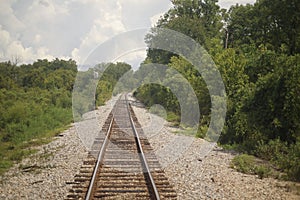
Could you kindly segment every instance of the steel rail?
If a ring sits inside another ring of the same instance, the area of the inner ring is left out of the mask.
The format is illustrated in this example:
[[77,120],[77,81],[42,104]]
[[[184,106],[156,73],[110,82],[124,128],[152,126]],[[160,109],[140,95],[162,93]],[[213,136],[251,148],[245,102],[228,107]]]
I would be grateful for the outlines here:
[[[146,180],[150,181],[150,186],[149,184],[148,189],[153,198],[151,199],[156,200],[160,200],[160,197],[149,167],[143,151],[140,139],[130,112],[129,105],[127,97],[127,94],[125,94],[125,98],[126,106],[128,114],[130,120],[131,128],[132,128],[136,143],[138,152],[141,160],[143,169],[143,173],[146,179]],[[114,112],[112,112],[113,114],[106,136],[102,145],[96,161],[96,165],[93,171],[93,173],[88,189],[87,193],[85,197],[85,200],[89,200],[93,197],[91,196],[93,192],[95,183],[97,176],[98,171],[103,161],[105,153],[109,140],[112,131],[112,126],[114,119]],[[120,96],[119,101],[121,98]]]
[[150,188],[154,194],[154,200],[160,200],[160,197],[156,186],[153,178],[151,174],[150,169],[149,167],[143,151],[140,139],[137,131],[135,127],[134,122],[130,113],[129,104],[127,98],[127,94],[125,94],[125,99],[128,113],[130,120],[131,126],[133,130],[135,138],[137,144],[138,152],[140,155],[141,161],[142,159],[142,164],[145,170],[144,175],[146,175],[148,179],[149,179],[151,184],[151,188]]
[[90,200],[96,178],[98,170],[103,161],[103,160],[107,145],[108,145],[109,139],[111,132],[112,126],[114,119],[114,115],[113,115],[107,132],[106,136],[100,151],[97,158],[96,165],[94,169],[93,173],[89,186],[85,199],[86,200]]

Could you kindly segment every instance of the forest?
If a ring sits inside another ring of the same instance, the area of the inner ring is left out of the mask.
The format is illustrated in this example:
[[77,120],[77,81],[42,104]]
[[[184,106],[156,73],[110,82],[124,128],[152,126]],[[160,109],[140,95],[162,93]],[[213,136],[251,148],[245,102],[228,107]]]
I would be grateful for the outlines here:
[[80,110],[79,119],[84,113],[94,109],[106,101],[111,98],[114,85],[121,76],[123,74],[131,68],[128,64],[122,63],[106,63],[105,73],[98,67],[101,77],[95,90],[91,92],[90,87],[94,80],[94,73],[96,68],[85,71],[78,71],[76,62],[72,60],[61,60],[57,59],[50,61],[44,59],[38,60],[32,64],[23,64],[19,66],[14,63],[9,61],[0,63],[0,166],[0,174],[4,173],[7,169],[17,162],[36,151],[34,147],[49,142],[63,130],[69,126],[74,120],[72,110],[72,96],[74,83],[77,76],[77,80],[81,86],[83,96],[90,92],[96,96],[96,101],[91,104],[84,102],[79,109],[75,108],[75,110]]
[[[172,29],[191,37],[205,48],[211,56],[220,72],[225,85],[227,97],[227,109],[225,125],[218,142],[225,147],[232,148],[241,152],[255,156],[270,162],[276,169],[286,174],[285,178],[292,180],[300,181],[300,53],[300,2],[296,0],[285,1],[277,0],[259,0],[253,5],[234,5],[229,10],[221,9],[217,4],[218,0],[172,0],[173,7],[161,17],[156,26],[160,28]],[[210,104],[211,100],[205,83],[199,74],[193,69],[193,65],[180,56],[166,51],[148,48],[147,57],[144,63],[160,63],[178,71],[187,79],[192,86],[198,99],[201,115],[200,125],[197,136],[204,138],[211,117]],[[163,105],[167,110],[169,120],[176,122],[180,121],[180,105],[169,89],[160,85],[144,84],[135,91],[134,95],[149,107],[154,104]],[[146,36],[146,41],[149,45],[156,37],[155,29]],[[144,69],[142,64],[140,70]]]
[[51,62],[44,60],[38,60],[32,64],[18,66],[10,61],[6,62],[0,63],[0,102],[1,106],[0,111],[0,174],[6,171],[13,163],[18,161],[35,151],[31,146],[47,143],[51,137],[59,133],[63,127],[72,122],[71,101],[71,92],[73,88],[73,84],[77,71],[76,62],[71,60],[65,61],[57,59]]
[[[227,98],[227,110],[224,128],[218,142],[225,148],[233,149],[265,160],[284,175],[281,178],[300,182],[300,4],[299,0],[257,0],[254,5],[235,5],[228,10],[220,8],[217,4],[218,0],[172,0],[173,7],[161,17],[156,26],[160,28],[166,28],[180,32],[188,36],[205,48],[218,68],[225,86]],[[197,137],[205,138],[211,116],[211,100],[206,83],[191,63],[181,56],[165,51],[149,47],[147,51],[147,57],[136,72],[131,71],[131,66],[125,63],[101,63],[94,68],[86,71],[78,71],[76,62],[72,60],[38,60],[31,64],[18,65],[10,61],[0,63],[0,175],[14,164],[35,151],[32,146],[43,144],[48,142],[75,119],[79,121],[83,113],[94,109],[110,98],[112,94],[125,90],[131,91],[137,85],[134,95],[148,107],[158,103],[165,108],[168,114],[167,119],[175,125],[179,124],[181,114],[180,105],[176,97],[169,88],[159,84],[143,84],[144,79],[151,76],[157,79],[157,83],[165,83],[171,80],[163,80],[154,73],[147,71],[146,64],[159,63],[167,66],[166,72],[172,76],[171,69],[178,71],[191,85],[196,95],[201,113]],[[155,28],[145,38],[146,43],[150,44],[155,38]],[[76,104],[72,105],[72,94],[78,100]],[[123,84],[117,85],[122,76]],[[77,89],[73,92],[75,80]],[[100,78],[96,80],[95,71]],[[76,111],[72,114],[72,106]]]

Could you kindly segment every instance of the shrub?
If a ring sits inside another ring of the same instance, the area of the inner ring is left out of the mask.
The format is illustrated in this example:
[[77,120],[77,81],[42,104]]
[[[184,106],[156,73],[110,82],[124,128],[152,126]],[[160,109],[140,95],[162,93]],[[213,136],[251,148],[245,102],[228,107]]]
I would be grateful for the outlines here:
[[247,174],[251,174],[258,175],[259,178],[265,178],[271,176],[275,177],[276,176],[277,176],[276,172],[273,170],[270,164],[270,163],[260,160],[257,158],[251,155],[246,154],[242,154],[237,156],[232,160],[231,165],[231,167],[235,169],[240,172]]
[[253,174],[255,171],[255,157],[250,155],[244,154],[242,154],[235,157],[234,158],[231,163],[231,167],[235,169],[240,172],[248,174]]

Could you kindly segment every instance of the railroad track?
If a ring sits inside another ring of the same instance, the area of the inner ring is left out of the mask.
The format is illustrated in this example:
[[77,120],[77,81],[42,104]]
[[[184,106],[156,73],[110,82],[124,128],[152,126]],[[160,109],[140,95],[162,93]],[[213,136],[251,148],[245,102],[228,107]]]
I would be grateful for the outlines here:
[[177,199],[176,193],[170,184],[156,157],[150,144],[145,136],[141,127],[127,99],[127,95],[122,95],[115,105],[108,117],[102,129],[102,131],[96,139],[88,156],[84,161],[79,173],[75,177],[74,182],[72,182],[72,188],[66,198],[67,200],[80,199],[151,199],[155,200],[162,199]]

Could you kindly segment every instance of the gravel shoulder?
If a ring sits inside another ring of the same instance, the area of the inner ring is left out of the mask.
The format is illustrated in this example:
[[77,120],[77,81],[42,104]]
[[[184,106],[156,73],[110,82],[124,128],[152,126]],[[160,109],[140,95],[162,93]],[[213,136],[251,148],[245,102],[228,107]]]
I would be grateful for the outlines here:
[[[229,167],[230,162],[237,153],[230,151],[226,151],[216,146],[203,140],[188,136],[176,134],[182,130],[173,127],[162,118],[151,114],[137,103],[133,102],[133,108],[140,123],[170,181],[178,193],[178,199],[300,199],[300,196],[296,196],[289,192],[288,182],[279,181],[271,178],[260,179],[256,176],[239,173]],[[75,123],[70,128],[62,133],[49,144],[38,147],[38,152],[11,168],[4,176],[0,177],[0,199],[63,199],[66,195],[71,186],[67,183],[73,181],[74,177],[78,172],[83,160],[87,155],[87,148],[83,145],[84,141],[77,135]],[[87,118],[95,114],[100,127],[102,127],[117,98],[115,97],[104,106],[101,106],[96,112],[87,114]]]
[[198,139],[190,136],[178,135],[179,130],[171,126],[162,118],[151,114],[139,106],[133,106],[141,104],[132,103],[133,108],[138,119],[153,148],[169,179],[178,193],[178,199],[263,199],[283,199],[290,200],[295,199],[300,199],[300,196],[289,191],[291,182],[281,181],[271,178],[267,178],[261,179],[257,176],[240,173],[229,167],[231,160],[238,154],[233,151],[227,151],[202,139]]
[[[68,183],[74,181],[74,177],[78,172],[83,161],[88,155],[88,142],[77,134],[78,128],[84,128],[83,126],[73,123],[70,128],[61,133],[58,137],[55,137],[53,141],[48,144],[37,147],[38,151],[37,153],[25,159],[20,163],[11,168],[4,176],[0,177],[0,199],[9,199],[13,200],[20,199],[64,199],[71,187]],[[84,118],[88,121],[91,116],[96,117],[100,127],[102,127],[115,102],[118,97],[114,97],[103,106],[99,107],[95,112],[85,113]],[[84,127],[87,130],[92,128],[89,127]],[[89,122],[85,125],[89,126]]]

